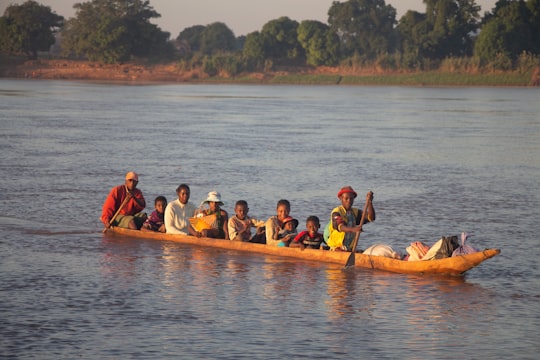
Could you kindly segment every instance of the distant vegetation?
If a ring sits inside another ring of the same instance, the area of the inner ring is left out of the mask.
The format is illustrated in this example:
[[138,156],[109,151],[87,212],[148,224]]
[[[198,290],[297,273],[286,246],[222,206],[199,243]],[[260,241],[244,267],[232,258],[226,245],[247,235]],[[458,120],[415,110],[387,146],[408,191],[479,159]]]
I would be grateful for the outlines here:
[[[397,21],[395,9],[383,0],[362,0],[334,1],[328,10],[328,24],[317,21],[307,20],[299,22],[283,17],[271,20],[259,30],[237,38],[226,24],[219,22],[185,28],[174,38],[149,21],[162,16],[155,11],[148,0],[93,0],[75,4],[75,16],[67,20],[55,13],[51,8],[30,0],[22,4],[8,6],[0,20],[0,52],[10,55],[24,55],[31,59],[37,59],[40,52],[47,52],[48,57],[88,60],[108,64],[141,61],[157,63],[176,62],[181,70],[199,69],[211,77],[235,77],[243,73],[276,71],[283,68],[332,67],[353,69],[372,68],[384,72],[401,72],[442,70],[452,72],[477,73],[513,71],[529,73],[540,64],[540,0],[499,0],[492,10],[479,15],[480,7],[472,0],[424,0],[425,12],[408,11]],[[311,78],[315,82],[348,82],[347,78],[336,75]]]

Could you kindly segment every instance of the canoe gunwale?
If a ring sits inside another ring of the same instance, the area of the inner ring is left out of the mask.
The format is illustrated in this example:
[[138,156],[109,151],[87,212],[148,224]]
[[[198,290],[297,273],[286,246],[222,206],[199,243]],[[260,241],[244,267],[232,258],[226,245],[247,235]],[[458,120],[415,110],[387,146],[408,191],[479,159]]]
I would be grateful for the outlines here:
[[[143,232],[136,230],[115,227],[111,227],[104,233],[152,240],[177,242],[183,244],[232,250],[301,259],[309,261],[315,261],[345,265],[350,254],[350,252],[328,251],[313,249],[305,249],[269,246],[259,244],[207,238],[199,238],[191,236],[153,232]],[[418,275],[427,274],[461,276],[484,261],[499,254],[501,249],[486,249],[476,253],[434,260],[421,261],[408,261],[358,253],[355,254],[355,268],[372,269],[404,274],[414,274]]]

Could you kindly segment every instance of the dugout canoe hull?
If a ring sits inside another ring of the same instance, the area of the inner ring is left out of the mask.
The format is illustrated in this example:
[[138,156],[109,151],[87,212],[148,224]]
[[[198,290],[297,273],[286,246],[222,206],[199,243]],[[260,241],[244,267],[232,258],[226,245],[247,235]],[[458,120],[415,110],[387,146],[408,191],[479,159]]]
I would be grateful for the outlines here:
[[[162,241],[171,241],[191,245],[263,254],[345,265],[350,254],[346,252],[291,248],[264,245],[260,244],[222,240],[181,235],[152,232],[145,232],[116,227],[112,227],[105,232],[109,234],[115,234],[130,237]],[[384,257],[355,253],[355,267],[373,269],[405,274],[427,274],[459,276],[486,260],[500,254],[500,249],[488,249],[471,254],[435,260],[421,261],[405,261]]]

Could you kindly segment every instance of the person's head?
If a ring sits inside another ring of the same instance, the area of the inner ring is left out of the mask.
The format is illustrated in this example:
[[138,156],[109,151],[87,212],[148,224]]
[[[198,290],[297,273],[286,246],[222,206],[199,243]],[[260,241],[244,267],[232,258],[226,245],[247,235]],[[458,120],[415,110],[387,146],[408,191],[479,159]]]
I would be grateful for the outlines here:
[[125,177],[125,185],[129,191],[133,191],[137,186],[138,182],[138,177],[137,173],[133,172],[128,172]]
[[306,230],[312,235],[316,234],[318,231],[320,227],[320,222],[318,217],[316,216],[309,216],[306,221]]
[[299,221],[289,216],[282,220],[282,229],[284,229],[288,231],[293,231],[297,228]]
[[156,197],[154,202],[156,211],[159,213],[164,213],[165,209],[167,205],[167,199],[163,196],[160,196]]
[[289,216],[290,210],[290,203],[288,200],[282,199],[277,202],[276,212],[277,218],[281,221],[287,217]]
[[357,197],[357,193],[355,192],[351,186],[345,186],[340,189],[337,196],[341,201],[342,206],[347,210],[351,209],[354,203],[354,199]]
[[189,200],[190,196],[190,189],[188,185],[186,184],[182,184],[177,187],[176,191],[179,201],[183,204],[187,204]]
[[203,201],[203,204],[208,204],[210,210],[213,211],[217,211],[224,203],[222,202],[220,193],[216,191],[212,191],[208,193],[207,199]]
[[235,205],[235,213],[238,219],[243,220],[244,220],[247,215],[249,210],[247,201],[243,200],[238,200]]

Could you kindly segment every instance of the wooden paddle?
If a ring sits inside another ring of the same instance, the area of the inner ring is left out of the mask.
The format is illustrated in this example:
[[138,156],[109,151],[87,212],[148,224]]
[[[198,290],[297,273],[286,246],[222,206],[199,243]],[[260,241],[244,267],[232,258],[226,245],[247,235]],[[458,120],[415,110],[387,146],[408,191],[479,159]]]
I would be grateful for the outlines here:
[[108,228],[109,229],[111,225],[119,214],[120,212],[131,198],[131,197],[126,196],[125,198],[116,212],[110,220],[109,222],[109,226],[106,226],[103,230],[103,232],[106,232]]
[[365,219],[369,205],[371,202],[371,195],[366,201],[362,214],[360,222],[360,229],[356,234],[353,241],[351,249],[351,253],[346,263],[345,267],[355,266],[355,258],[356,248]]

